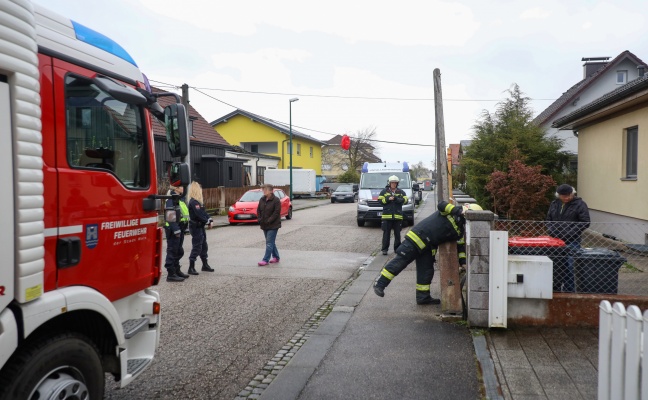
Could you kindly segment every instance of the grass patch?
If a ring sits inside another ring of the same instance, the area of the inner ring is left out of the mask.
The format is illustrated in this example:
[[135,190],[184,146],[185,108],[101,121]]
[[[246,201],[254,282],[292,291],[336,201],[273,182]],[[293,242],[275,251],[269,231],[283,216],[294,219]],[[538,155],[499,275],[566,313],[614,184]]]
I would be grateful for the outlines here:
[[471,332],[472,336],[483,336],[486,334],[486,330],[484,329],[471,329]]
[[622,272],[635,273],[639,273],[643,272],[643,270],[636,268],[634,265],[627,262],[623,264],[622,268],[624,271]]

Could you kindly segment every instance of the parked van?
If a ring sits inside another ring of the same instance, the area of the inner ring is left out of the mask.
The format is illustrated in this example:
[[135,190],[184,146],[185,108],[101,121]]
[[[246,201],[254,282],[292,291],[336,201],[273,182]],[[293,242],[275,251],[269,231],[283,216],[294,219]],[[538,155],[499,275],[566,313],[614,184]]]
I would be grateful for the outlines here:
[[388,184],[388,178],[394,174],[400,178],[399,188],[403,190],[408,198],[407,203],[403,205],[404,225],[414,225],[414,205],[415,199],[412,192],[412,183],[410,178],[408,162],[398,163],[369,163],[365,162],[362,168],[359,187],[357,211],[357,222],[358,226],[364,226],[366,221],[381,221],[382,215],[382,205],[378,198],[379,194]]

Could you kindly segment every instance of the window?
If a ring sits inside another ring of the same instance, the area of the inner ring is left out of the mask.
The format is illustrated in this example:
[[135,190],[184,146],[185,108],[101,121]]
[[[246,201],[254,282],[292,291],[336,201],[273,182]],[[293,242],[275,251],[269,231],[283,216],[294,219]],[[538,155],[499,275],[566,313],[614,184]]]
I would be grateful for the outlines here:
[[231,182],[233,179],[233,168],[234,167],[230,166],[228,168],[228,177]]
[[299,157],[301,154],[301,144],[298,143],[296,149],[296,153]]
[[628,73],[628,71],[626,70],[620,70],[616,72],[616,83],[619,84],[623,84],[627,83]]
[[287,153],[290,154],[292,153],[292,144],[289,142],[287,142]]
[[313,157],[314,151],[313,153],[313,148],[311,145],[310,150],[310,158],[314,158]]
[[250,151],[254,153],[258,153],[259,151],[259,145],[257,144],[252,144],[250,147]]
[[244,166],[244,184],[248,186],[252,184],[251,183],[252,175],[251,177],[252,171],[252,166]]
[[347,171],[348,169],[348,164],[345,163],[341,165],[342,170]]
[[257,167],[257,184],[260,185],[264,183],[264,179],[265,167]]
[[142,111],[138,106],[118,101],[94,84],[92,80],[78,76],[68,75],[65,80],[65,102],[67,118],[66,134],[67,146],[66,150],[68,163],[72,168],[78,168],[100,170],[112,173],[128,188],[135,189],[149,188],[149,157],[147,148],[148,138],[144,127]]
[[625,134],[624,158],[625,160],[625,178],[632,179],[636,179],[637,177],[638,146],[638,127],[633,127],[631,128],[627,128]]
[[322,170],[329,171],[332,169],[331,165],[329,164],[322,164]]
[[329,148],[328,150],[328,154],[335,154],[336,150],[335,148]]

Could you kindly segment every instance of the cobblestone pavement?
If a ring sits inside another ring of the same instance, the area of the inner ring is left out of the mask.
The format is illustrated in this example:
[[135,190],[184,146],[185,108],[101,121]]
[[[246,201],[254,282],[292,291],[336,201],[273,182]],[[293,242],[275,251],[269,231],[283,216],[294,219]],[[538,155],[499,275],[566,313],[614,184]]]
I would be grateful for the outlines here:
[[[207,231],[211,266],[217,270],[213,273],[202,272],[181,283],[167,283],[164,279],[158,287],[162,298],[162,325],[160,346],[153,365],[135,381],[124,389],[118,389],[118,384],[109,379],[106,388],[106,399],[233,399],[279,354],[288,355],[287,343],[298,344],[300,340],[318,321],[317,312],[335,297],[336,293],[379,246],[381,231],[376,227],[357,228],[355,218],[355,204],[330,204],[297,211],[291,221],[283,220],[277,240],[282,262],[266,267],[259,267],[255,264],[262,258],[264,246],[263,235],[258,226],[228,226]],[[191,237],[185,237],[186,256],[182,263],[185,272]]]

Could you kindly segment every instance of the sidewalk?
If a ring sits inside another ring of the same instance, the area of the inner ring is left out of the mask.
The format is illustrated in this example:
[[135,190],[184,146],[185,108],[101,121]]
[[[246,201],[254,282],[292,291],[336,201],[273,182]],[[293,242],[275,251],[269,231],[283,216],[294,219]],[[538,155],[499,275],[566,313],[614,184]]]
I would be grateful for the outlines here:
[[534,329],[529,328],[512,330],[493,330],[488,333],[489,346],[505,399],[519,400],[536,399],[567,399],[571,400],[582,399],[588,400],[597,398],[598,329],[566,329],[556,328]]
[[[415,266],[409,266],[388,286],[384,299],[373,294],[372,284],[392,254],[387,257],[378,255],[340,296],[330,313],[313,333],[304,336],[305,342],[275,377],[269,374],[269,386],[259,393],[263,400],[307,400],[356,398],[361,399],[503,399],[509,400],[554,399],[595,399],[597,394],[597,379],[598,333],[596,329],[542,329],[476,330],[472,332],[463,325],[439,321],[440,306],[418,306],[415,302]],[[435,201],[425,202],[417,217],[419,221],[435,209]],[[439,296],[438,270],[432,284],[434,298]]]
[[[418,306],[415,302],[415,269],[412,265],[397,277],[387,289],[384,299],[373,294],[372,285],[388,258],[379,254],[340,297],[332,311],[261,395],[261,399],[341,399],[345,398],[370,399],[481,399],[471,333],[465,326],[439,321],[440,306]],[[423,207],[417,219],[427,216],[436,208],[431,200]],[[433,296],[439,297],[438,273],[435,273]]]

